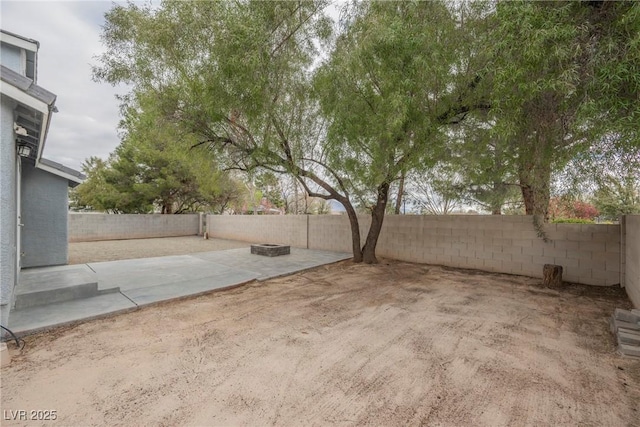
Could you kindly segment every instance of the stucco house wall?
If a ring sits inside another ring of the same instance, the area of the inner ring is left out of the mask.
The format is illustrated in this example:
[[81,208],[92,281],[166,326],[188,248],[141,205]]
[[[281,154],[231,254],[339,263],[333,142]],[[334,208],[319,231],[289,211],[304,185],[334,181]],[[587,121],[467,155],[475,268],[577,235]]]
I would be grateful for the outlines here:
[[68,199],[68,180],[38,169],[28,164],[22,167],[22,213],[21,218],[24,225],[21,234],[21,249],[23,253],[21,264],[23,268],[66,264],[68,260],[68,242],[67,221]]
[[8,318],[16,275],[16,196],[15,192],[16,184],[16,153],[13,140],[13,114],[14,102],[9,98],[2,96],[0,114],[0,211],[0,323],[6,326]]
[[[0,113],[0,214],[0,324],[6,325],[12,300],[13,291],[17,277],[16,258],[16,241],[17,213],[15,209],[16,205],[16,163],[17,159],[13,135],[13,111],[16,106],[15,101],[2,94]],[[3,65],[17,72],[21,71],[21,51],[17,47],[2,43],[0,47],[0,58]]]

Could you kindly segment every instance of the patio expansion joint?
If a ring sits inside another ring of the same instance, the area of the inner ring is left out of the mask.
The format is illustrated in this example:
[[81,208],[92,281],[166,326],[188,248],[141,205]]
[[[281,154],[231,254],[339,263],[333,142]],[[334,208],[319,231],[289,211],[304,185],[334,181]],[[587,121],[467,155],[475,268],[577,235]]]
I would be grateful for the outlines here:
[[125,294],[120,290],[119,289],[119,293],[122,295],[132,303],[138,308],[140,308],[140,305],[137,303],[135,301]]

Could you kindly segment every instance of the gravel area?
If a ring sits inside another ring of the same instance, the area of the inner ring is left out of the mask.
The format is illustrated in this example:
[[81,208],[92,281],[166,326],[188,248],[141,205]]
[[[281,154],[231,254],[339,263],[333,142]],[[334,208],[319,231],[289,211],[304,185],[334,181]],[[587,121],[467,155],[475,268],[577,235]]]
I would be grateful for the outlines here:
[[[558,290],[542,288],[536,279],[389,261],[376,265],[357,265],[347,261],[301,273],[186,300],[159,305],[26,338],[26,346],[2,372],[2,425],[127,426],[208,426],[225,425],[340,426],[363,425],[386,426],[637,426],[640,419],[640,362],[616,355],[614,338],[606,321],[615,308],[630,305],[624,291],[574,285]],[[22,409],[28,416],[54,412],[57,421],[10,419]]]
[[69,264],[82,264],[92,262],[110,261],[128,259],[145,258],[187,254],[240,248],[250,246],[250,243],[220,239],[210,239],[206,240],[198,236],[183,236],[181,237],[173,237],[142,239],[120,240],[69,243]]

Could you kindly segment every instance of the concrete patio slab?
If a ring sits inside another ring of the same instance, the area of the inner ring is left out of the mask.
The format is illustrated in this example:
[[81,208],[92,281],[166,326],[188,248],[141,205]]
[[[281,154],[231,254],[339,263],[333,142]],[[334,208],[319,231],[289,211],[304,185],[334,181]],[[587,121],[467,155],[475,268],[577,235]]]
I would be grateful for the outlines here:
[[243,248],[223,251],[211,252],[194,254],[193,256],[200,259],[234,268],[239,268],[256,272],[258,273],[257,280],[265,280],[324,265],[352,258],[351,254],[326,251],[291,248],[291,254],[277,257],[266,257],[250,253],[250,250]]
[[[82,265],[54,267],[22,272],[20,286],[32,292],[42,288],[58,290],[68,293],[66,288],[84,280],[97,281],[99,295],[75,300],[13,310],[10,315],[9,326],[15,332],[22,335],[57,326],[128,310],[155,303],[235,287],[253,280],[265,280],[332,263],[351,258],[351,254],[291,248],[291,254],[278,257],[267,257],[251,254],[248,247],[244,248],[184,255],[92,263]],[[103,294],[111,289],[116,293]]]
[[124,292],[135,289],[150,287],[222,275],[232,273],[235,269],[223,265],[207,262],[191,255],[182,255],[180,256],[173,256],[95,263],[88,264],[96,273],[100,284],[104,286],[117,286]]
[[138,307],[125,296],[120,293],[110,293],[89,298],[80,299],[12,311],[10,315],[9,326],[16,335],[25,335],[54,327],[61,326],[83,320],[88,320],[120,312],[134,310]]
[[229,289],[246,283],[256,279],[256,275],[248,272],[229,272],[224,275],[193,279],[177,282],[173,282],[162,285],[145,287],[123,291],[120,291],[137,305],[141,307],[147,305],[169,300],[190,296],[194,296],[210,292],[216,290]]

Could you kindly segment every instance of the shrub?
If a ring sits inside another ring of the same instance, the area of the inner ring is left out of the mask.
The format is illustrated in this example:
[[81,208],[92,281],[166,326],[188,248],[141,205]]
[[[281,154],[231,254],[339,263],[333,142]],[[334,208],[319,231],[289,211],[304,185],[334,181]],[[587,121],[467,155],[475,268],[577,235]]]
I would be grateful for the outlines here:
[[583,224],[592,224],[595,222],[592,220],[580,218],[558,218],[553,220],[552,219],[551,223],[564,223]]

